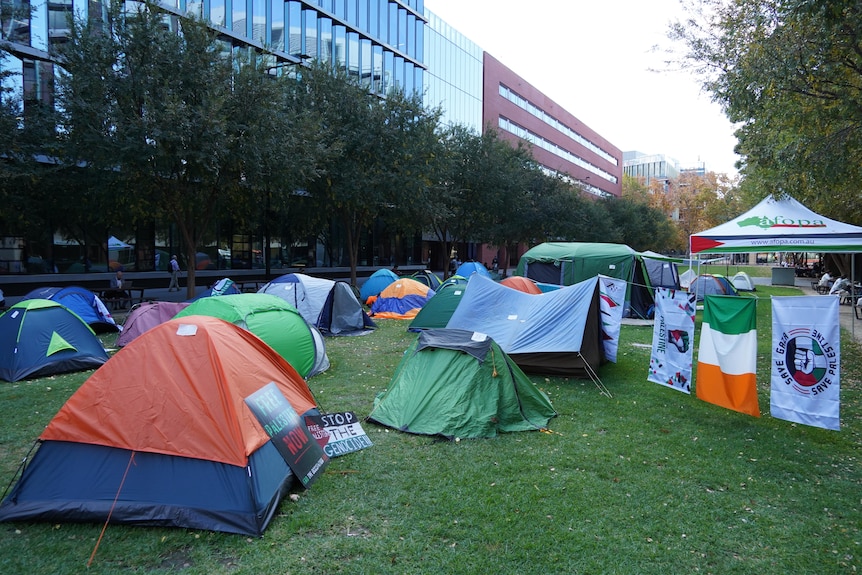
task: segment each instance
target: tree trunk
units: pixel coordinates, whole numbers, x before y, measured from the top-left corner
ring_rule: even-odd
[[[187,293],[187,299],[191,299],[195,296],[196,286],[196,280],[195,276],[196,268],[196,247],[191,243],[187,249],[187,287],[186,285]]]
[[[344,229],[347,235],[347,241],[350,265],[350,284],[353,288],[357,286],[358,249],[359,251],[358,240],[354,240],[359,236],[354,231],[353,227],[347,216],[342,218],[342,220]]]

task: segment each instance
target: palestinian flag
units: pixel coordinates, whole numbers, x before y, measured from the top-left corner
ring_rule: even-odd
[[[696,380],[696,394],[701,400],[757,417],[760,417],[756,385],[757,338],[756,325],[756,299],[733,296],[720,296],[706,295],[704,302],[703,319],[700,339]]]

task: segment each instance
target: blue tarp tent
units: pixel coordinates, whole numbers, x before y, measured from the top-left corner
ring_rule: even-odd
[[[526,372],[584,377],[595,371],[603,359],[602,335],[600,318],[598,278],[593,278],[540,295],[529,294],[509,288],[475,273],[469,280],[466,291],[446,326],[449,329],[462,329],[488,334]]]

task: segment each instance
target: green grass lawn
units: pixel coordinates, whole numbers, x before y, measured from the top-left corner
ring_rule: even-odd
[[[738,272],[745,272],[751,277],[772,277],[772,265],[747,265],[725,264],[704,264],[700,266],[700,273],[723,275],[731,279]],[[697,271],[696,265],[693,269]]]
[[[322,477],[295,501],[285,500],[262,539],[191,530],[109,526],[89,570],[86,566],[100,533],[101,525],[49,524],[0,524],[0,572],[7,574],[113,573],[254,574],[633,574],[848,574],[862,570],[862,471],[860,465],[862,354],[844,333],[842,340],[842,429],[838,433],[769,417],[770,294],[796,294],[796,289],[758,285],[758,386],[762,417],[754,418],[701,402],[694,397],[646,381],[652,327],[623,326],[618,363],[602,366],[600,376],[614,397],[603,396],[591,381],[530,376],[549,396],[560,415],[551,421],[551,433],[523,432],[486,440],[449,441],[409,435],[364,422],[373,447],[332,460]],[[326,339],[332,368],[309,383],[323,410],[369,414],[375,394],[383,390],[413,335],[406,332],[407,323],[385,319],[371,336]],[[0,385],[0,480],[5,488],[41,430],[88,373]]]

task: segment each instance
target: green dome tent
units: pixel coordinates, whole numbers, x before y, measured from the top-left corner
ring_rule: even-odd
[[[368,420],[409,433],[464,438],[491,438],[502,432],[542,430],[556,414],[549,400],[491,338],[467,330],[433,329],[421,332],[413,344],[407,349],[386,391],[378,395]]]
[[[277,296],[266,294],[238,294],[203,298],[192,303],[177,314],[175,318],[197,315],[216,317],[237,325],[256,335],[287,360],[296,371],[305,378],[311,377],[328,369],[329,361],[326,355],[324,339],[318,330],[306,322],[295,308]]]

